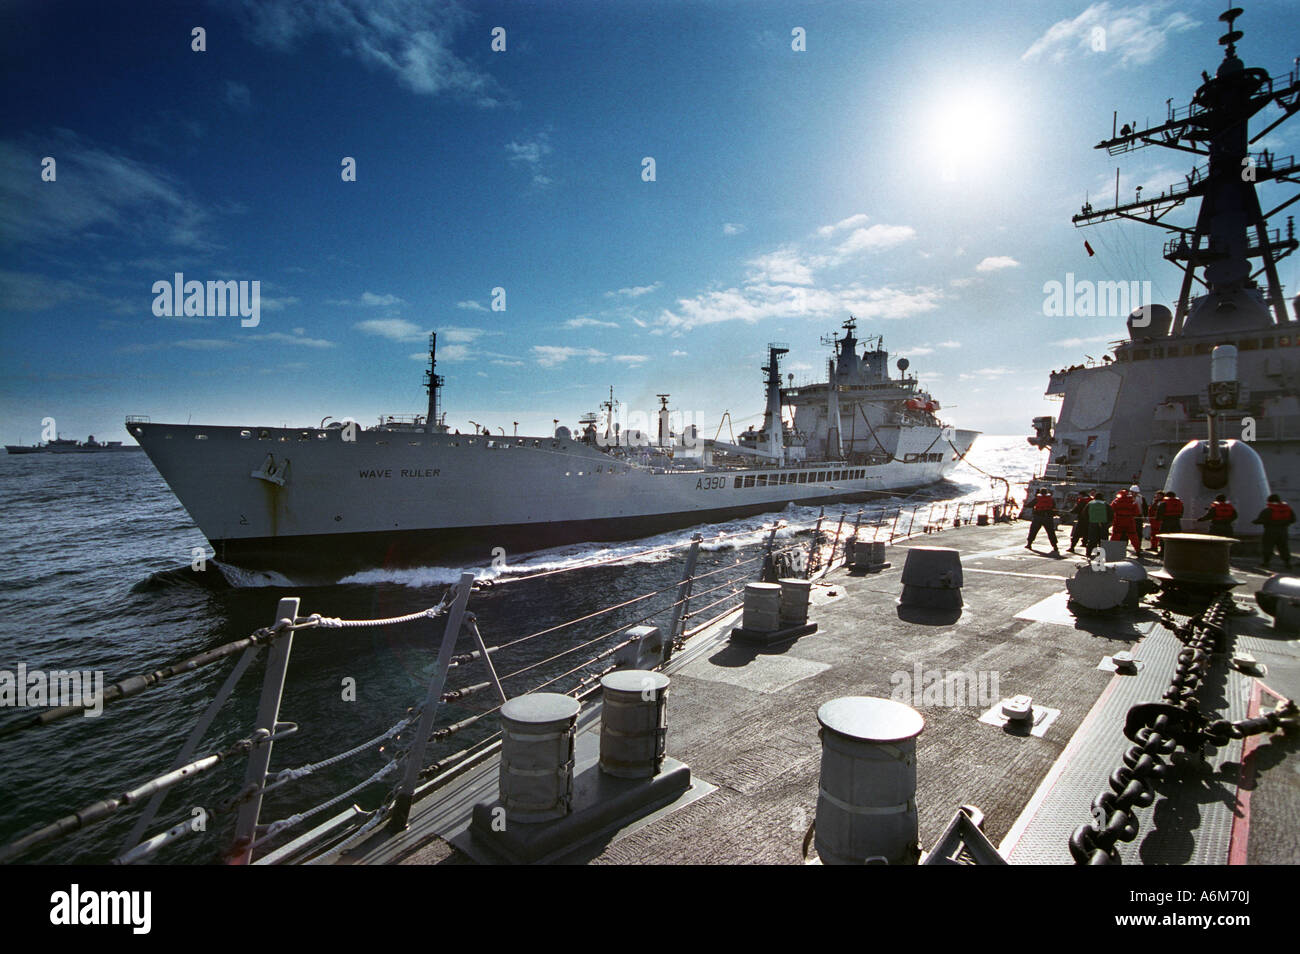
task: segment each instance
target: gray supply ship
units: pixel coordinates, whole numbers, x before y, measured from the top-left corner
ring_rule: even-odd
[[[61,454],[76,453],[100,453],[134,451],[142,450],[139,446],[125,445],[120,441],[99,442],[95,440],[94,435],[90,435],[84,443],[73,439],[57,438],[46,443],[31,445],[5,445],[5,449],[8,454],[24,454],[47,453]]]
[[[1175,107],[1170,99],[1165,121],[1144,130],[1127,123],[1096,146],[1114,157],[1153,145],[1207,157],[1179,182],[1154,195],[1137,188],[1133,201],[1116,200],[1108,209],[1085,204],[1072,220],[1078,227],[1123,218],[1169,231],[1162,257],[1182,269],[1181,291],[1174,310],[1147,301],[1128,316],[1128,339],[1115,342],[1101,363],[1052,371],[1046,394],[1062,401],[1058,417],[1036,417],[1030,444],[1051,450],[1040,480],[1060,491],[1127,488],[1136,482],[1149,499],[1153,490],[1176,488],[1194,510],[1222,490],[1234,496],[1243,519],[1237,533],[1250,533],[1249,521],[1270,488],[1285,497],[1300,494],[1300,297],[1291,302],[1298,314],[1289,314],[1276,264],[1298,248],[1291,216],[1284,230],[1269,227],[1268,220],[1295,202],[1300,195],[1269,197],[1278,203],[1264,211],[1258,184],[1300,184],[1297,158],[1250,148],[1300,109],[1300,68],[1281,78],[1243,64],[1235,49],[1244,34],[1232,27],[1240,8],[1221,15],[1229,30],[1219,41],[1226,51],[1214,77],[1207,73],[1188,106]],[[1175,224],[1168,215],[1199,200],[1195,223]],[[1252,135],[1250,119],[1276,105],[1282,114],[1263,118]]]
[[[852,317],[840,336],[822,340],[835,348],[824,383],[782,387],[779,361],[788,348],[770,344],[764,370],[767,400],[763,426],[729,442],[701,437],[694,426],[674,434],[664,394],[655,436],[619,430],[612,393],[602,418],[585,414],[576,433],[561,425],[549,437],[451,433],[439,408],[442,378],[436,371],[436,335],[430,335],[427,414],[407,419],[385,417],[372,427],[337,421],[317,428],[215,427],[157,423],[129,416],[126,425],[224,562],[251,569],[309,572],[342,567],[414,565],[449,557],[489,558],[496,547],[523,552],[574,542],[629,539],[677,528],[781,510],[789,505],[865,500],[942,481],[974,443],[977,432],[948,427],[936,415],[940,405],[907,372],[906,358],[896,362],[901,374],[892,378],[881,339],[860,349]]]

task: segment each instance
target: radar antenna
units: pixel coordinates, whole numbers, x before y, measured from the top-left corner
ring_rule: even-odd
[[[1269,181],[1300,184],[1300,166],[1295,156],[1275,157],[1267,148],[1253,153],[1249,148],[1300,110],[1300,66],[1284,77],[1273,77],[1263,68],[1247,68],[1237,56],[1237,44],[1244,34],[1234,26],[1243,9],[1234,6],[1219,17],[1229,29],[1218,41],[1226,50],[1214,77],[1202,72],[1203,82],[1186,107],[1176,107],[1168,100],[1166,121],[1145,129],[1126,123],[1116,132],[1116,113],[1111,136],[1096,145],[1113,157],[1154,145],[1208,158],[1167,189],[1136,190],[1133,201],[1120,202],[1117,171],[1115,205],[1095,210],[1088,200],[1072,221],[1078,227],[1120,218],[1160,227],[1175,234],[1165,244],[1163,257],[1184,271],[1171,335],[1181,335],[1190,317],[1198,333],[1213,333],[1228,319],[1243,324],[1284,324],[1289,320],[1276,264],[1299,247],[1290,217],[1285,234],[1268,227],[1267,220],[1300,198],[1300,192],[1263,212],[1255,185]],[[1186,228],[1163,220],[1167,214],[1194,198],[1201,202],[1195,226]],[[1248,120],[1271,104],[1279,106],[1284,113],[1251,137]],[[1204,285],[1208,293],[1195,301],[1191,295],[1194,280]],[[1254,279],[1263,274],[1267,283],[1262,295]],[[1252,270],[1251,259],[1260,259],[1260,268]]]

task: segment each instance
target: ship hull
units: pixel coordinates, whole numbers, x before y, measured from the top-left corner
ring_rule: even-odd
[[[129,429],[224,562],[250,569],[283,571],[299,576],[370,567],[427,565],[445,559],[468,559],[488,563],[503,549],[508,556],[574,542],[625,540],[696,525],[779,511],[791,504],[812,505],[874,500],[941,481],[973,443],[976,432],[956,430],[947,437],[936,427],[908,427],[899,433],[893,460],[875,465],[823,462],[777,468],[648,468],[576,441],[547,438],[491,438],[384,429],[359,430],[349,442],[340,430],[245,428],[133,423]]]

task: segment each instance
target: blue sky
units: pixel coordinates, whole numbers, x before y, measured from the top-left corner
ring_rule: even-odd
[[[1157,301],[1172,302],[1180,273],[1158,257],[1163,233],[1129,224],[1076,230],[1068,220],[1085,198],[1113,197],[1115,162],[1092,146],[1111,130],[1112,109],[1142,124],[1189,100],[1203,70],[1218,66],[1221,3],[944,2],[818,3],[611,2],[422,4],[397,0],[187,3],[71,3],[9,2],[0,31],[6,121],[0,131],[1,440],[34,442],[47,415],[66,436],[124,438],[123,414],[214,424],[302,422],[423,411],[421,354],[426,332],[438,329],[447,423],[541,432],[595,408],[611,384],[630,410],[651,411],[659,391],[711,431],[725,409],[742,425],[761,413],[764,344],[788,342],[786,369],[800,379],[821,374],[828,351],[818,341],[852,312],[929,386],[952,422],[992,433],[1029,433],[1029,418],[1057,407],[1041,398],[1049,370],[1096,356],[1123,331],[1122,317],[1045,317],[1043,283],[1054,280],[1150,280]],[[260,325],[245,329],[236,317],[156,317],[152,286],[179,271],[189,280],[259,280]],[[1241,56],[1277,75],[1292,69],[1300,6],[1247,2]],[[1189,169],[1182,154],[1150,148],[1123,159],[1121,193],[1174,183]],[[1282,155],[1297,151],[1295,130],[1281,129],[1262,143]],[[1297,264],[1280,266],[1288,297],[1297,291]],[[356,159],[356,182],[342,181],[343,157]],[[56,159],[56,181],[41,181],[43,158]],[[505,28],[505,51],[492,51],[492,28]],[[204,28],[206,50],[193,51],[192,28]],[[505,289],[505,311],[490,310],[496,287]],[[792,50],[793,28],[805,30],[806,50]],[[654,157],[655,181],[643,181],[643,158]],[[1105,30],[1106,50],[1092,49],[1095,27]]]

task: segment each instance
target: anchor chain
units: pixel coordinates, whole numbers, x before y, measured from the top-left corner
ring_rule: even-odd
[[[1122,764],[1108,779],[1109,790],[1101,792],[1091,804],[1093,821],[1079,826],[1069,837],[1069,848],[1076,865],[1121,864],[1117,845],[1135,840],[1140,824],[1134,809],[1149,807],[1155,800],[1155,783],[1167,775],[1171,756],[1179,747],[1190,753],[1211,745],[1222,747],[1232,740],[1298,725],[1296,703],[1287,699],[1270,713],[1236,722],[1221,720],[1209,721],[1196,703],[1212,653],[1221,648],[1225,634],[1222,623],[1232,608],[1231,596],[1225,592],[1209,608],[1174,631],[1185,646],[1178,654],[1175,672],[1161,702],[1141,703],[1130,708],[1125,720],[1124,735],[1134,744],[1123,754]],[[1165,613],[1165,624],[1172,624],[1172,617]]]

